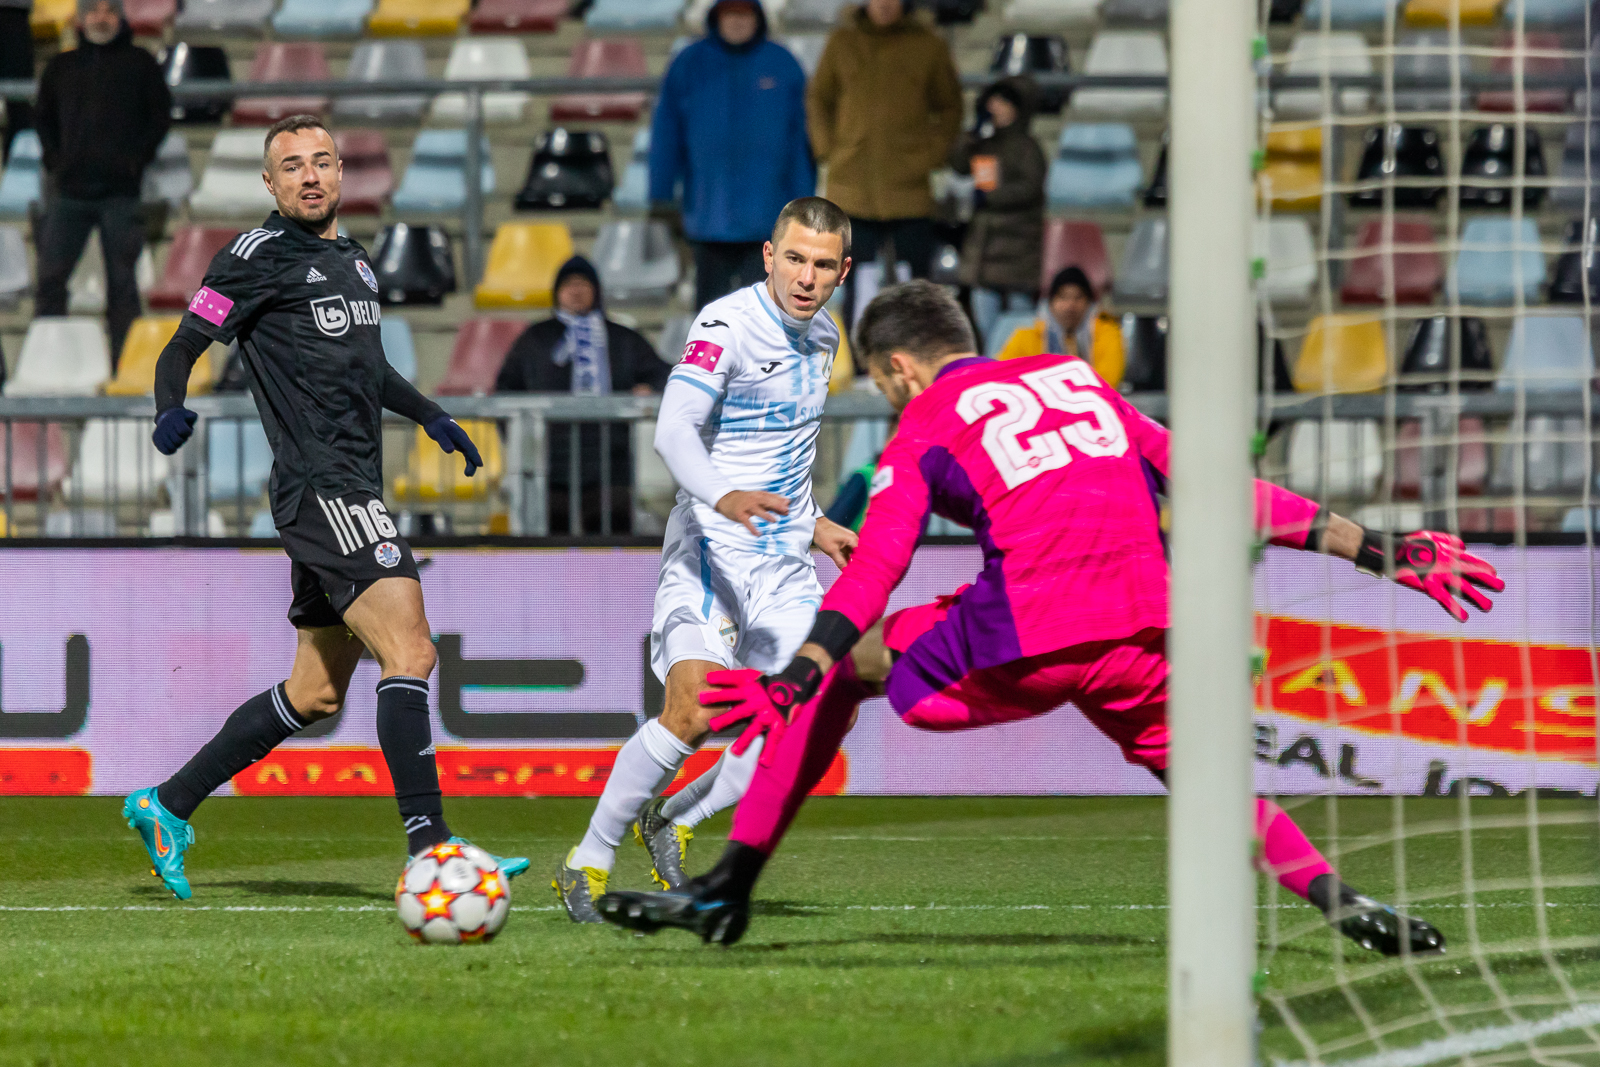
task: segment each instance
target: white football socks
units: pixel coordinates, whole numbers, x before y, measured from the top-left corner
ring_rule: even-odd
[[[613,867],[616,848],[644,807],[670,782],[684,762],[695,750],[681,741],[653,718],[636,732],[620,750],[584,837],[567,863],[576,868],[590,867],[609,872]]]
[[[666,801],[661,814],[673,823],[691,828],[720,811],[736,804],[747,790],[755,772],[764,742],[764,737],[756,739],[742,755],[733,756],[731,748],[725,749],[714,767]]]

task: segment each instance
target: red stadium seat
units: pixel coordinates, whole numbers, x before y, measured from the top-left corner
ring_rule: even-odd
[[[476,34],[499,33],[546,33],[555,32],[561,19],[568,15],[571,0],[480,0],[470,17],[470,30]]]
[[[344,167],[341,185],[341,211],[351,214],[380,214],[394,189],[394,177],[391,167],[386,139],[381,131],[373,129],[346,129],[335,133],[335,140]]]
[[[1531,89],[1524,92],[1525,111],[1558,113],[1567,111],[1572,98],[1571,91],[1566,89]],[[1570,71],[1566,61],[1558,56],[1524,56],[1523,67],[1525,75],[1560,75]],[[1477,95],[1476,101],[1478,110],[1496,112],[1512,112],[1516,110],[1514,92],[1507,90],[1484,90]],[[1531,32],[1524,35],[1522,51],[1561,50],[1564,46],[1560,35],[1552,32]],[[1503,54],[1491,60],[1492,73],[1507,75],[1513,74],[1513,58]],[[1516,47],[1514,34],[1500,34],[1495,43],[1497,49],[1512,49]]]
[[[177,15],[177,0],[125,0],[124,5],[125,18],[136,35],[161,37]]]
[[[1484,493],[1489,474],[1489,459],[1483,420],[1477,417],[1462,417],[1459,422],[1459,441],[1456,454],[1457,474],[1457,494],[1461,496],[1480,496]],[[1395,496],[1402,499],[1419,499],[1422,495],[1422,425],[1420,420],[1406,419],[1399,422],[1396,455],[1396,473]]]
[[[186,309],[194,294],[201,286],[205,272],[213,257],[230,243],[240,232],[236,227],[218,227],[184,226],[174,233],[159,284],[146,296],[152,309]]]
[[[0,496],[3,496],[3,473],[9,465],[12,497],[18,500],[36,500],[41,498],[41,483],[45,499],[52,496],[60,487],[67,473],[67,455],[60,424],[16,421],[10,424],[10,443],[8,447],[5,424],[0,422]]]
[[[324,81],[333,79],[323,46],[315,42],[268,42],[261,45],[252,64],[247,80],[260,83]],[[269,125],[292,114],[305,113],[320,115],[327,111],[329,104],[327,97],[311,96],[293,97],[259,97],[241,98],[234,104],[233,125]]]
[[[481,317],[467,320],[459,328],[445,376],[434,392],[441,396],[489,395],[494,392],[496,380],[510,348],[527,326],[527,322],[521,318]]]
[[[1358,255],[1352,260],[1340,294],[1346,304],[1376,304],[1385,302],[1384,256],[1378,250],[1384,240],[1382,220],[1370,220],[1362,224],[1357,239]],[[1402,251],[1391,253],[1395,302],[1402,304],[1430,304],[1443,276],[1442,262],[1437,250],[1422,251]],[[1436,239],[1430,224],[1425,221],[1395,219],[1392,241],[1394,245],[1433,245]]]
[[[1042,263],[1041,292],[1046,291],[1055,274],[1064,267],[1075,265],[1084,270],[1095,290],[1097,299],[1104,296],[1111,288],[1112,270],[1102,230],[1098,224],[1092,222],[1049,219],[1046,225]]]
[[[640,43],[632,39],[595,39],[580,42],[574,46],[566,74],[572,78],[645,77],[648,73],[644,52]],[[574,94],[556,98],[551,104],[550,117],[554,121],[637,121],[647,99],[645,93],[612,93],[608,94]]]

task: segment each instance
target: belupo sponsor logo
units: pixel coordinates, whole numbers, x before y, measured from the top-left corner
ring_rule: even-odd
[[[379,324],[381,314],[379,305],[375,301],[357,300],[347,301],[341,294],[314,300],[310,302],[314,320],[319,330],[327,336],[343,336],[352,324],[374,326]]]

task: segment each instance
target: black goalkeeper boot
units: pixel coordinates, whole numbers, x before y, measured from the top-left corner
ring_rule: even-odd
[[[637,932],[653,934],[664,928],[679,928],[698,935],[705,944],[731,946],[740,940],[749,922],[750,892],[767,856],[750,846],[731,841],[715,869],[684,884],[680,890],[663,892],[622,891],[604,894],[596,905],[603,920]]]
[[[1392,957],[1402,955],[1402,946],[1408,944],[1411,955],[1441,955],[1447,950],[1444,934],[1427,922],[1401,914],[1392,907],[1360,893],[1340,881],[1332,874],[1323,874],[1314,879],[1308,889],[1309,899],[1323,911],[1330,924],[1364,948]],[[1337,887],[1337,900],[1332,891]]]

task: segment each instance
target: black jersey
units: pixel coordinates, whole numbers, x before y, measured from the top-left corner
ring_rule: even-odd
[[[279,527],[292,523],[307,486],[325,498],[360,492],[382,498],[381,417],[386,380],[395,374],[386,362],[380,338],[377,281],[363,246],[348,236],[327,241],[274,211],[260,227],[242,234],[215,256],[181,323],[220,343],[238,339],[256,403],[275,458],[270,491],[274,520]]]

